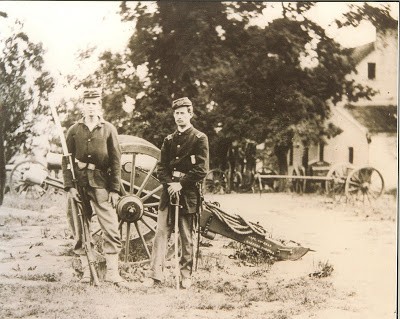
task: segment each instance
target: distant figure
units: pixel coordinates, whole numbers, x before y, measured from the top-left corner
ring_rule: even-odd
[[[246,140],[244,151],[244,156],[245,160],[244,161],[246,168],[245,166],[246,171],[252,172],[254,173],[256,169],[256,144],[255,142],[250,140]]]

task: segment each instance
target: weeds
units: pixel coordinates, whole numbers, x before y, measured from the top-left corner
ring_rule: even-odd
[[[231,242],[228,247],[236,249],[235,254],[228,256],[232,259],[239,260],[240,263],[246,266],[257,266],[262,264],[266,264],[270,266],[274,264],[277,259],[270,254],[264,251],[236,242]]]
[[[334,269],[332,265],[328,262],[330,261],[322,262],[320,261],[318,264],[317,270],[309,275],[309,277],[322,278],[329,277],[332,273]]]
[[[39,274],[17,275],[16,278],[17,278],[25,280],[36,281],[55,282],[60,282],[61,278],[61,273],[55,274],[57,273],[41,273],[43,274]]]

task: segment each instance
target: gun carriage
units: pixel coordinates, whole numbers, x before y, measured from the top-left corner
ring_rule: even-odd
[[[320,188],[329,196],[338,201],[343,199],[350,202],[371,202],[381,196],[384,191],[384,180],[381,174],[376,168],[368,166],[362,167],[356,167],[348,163],[340,163],[332,164],[322,161],[317,161],[309,164],[307,171],[303,166],[292,167],[288,175],[277,174],[273,169],[264,167],[256,171],[246,173],[252,177],[247,177],[247,183],[244,183],[240,172],[234,172],[233,176],[229,171],[216,168],[209,171],[204,182],[204,187],[205,193],[224,193],[232,191],[246,191],[261,192],[266,188],[273,190],[277,190],[277,182],[283,179],[288,181],[290,186],[291,191],[301,194],[312,188],[315,184],[319,184]],[[230,185],[234,185],[233,189]]]
[[[160,158],[160,150],[149,142],[139,137],[124,135],[119,135],[119,140],[122,152],[121,165],[121,197],[116,208],[120,222],[119,226],[124,243],[124,248],[122,252],[123,258],[126,262],[133,261],[131,254],[133,241],[135,246],[141,244],[146,258],[150,257],[151,241],[154,237],[156,228],[157,211],[163,186],[156,177],[155,172],[157,164]],[[199,222],[198,233],[207,239],[212,239],[218,234],[223,236],[264,251],[281,260],[296,260],[300,258],[310,250],[292,241],[288,246],[285,242],[273,239],[267,233],[261,225],[246,220],[240,216],[226,213],[215,203],[203,201]],[[36,161],[24,161],[13,168],[10,175],[10,186],[11,192],[32,198],[37,198],[46,194],[50,188],[55,188],[62,194],[63,184],[61,179],[49,175],[49,168]],[[53,168],[58,166],[53,163]]]

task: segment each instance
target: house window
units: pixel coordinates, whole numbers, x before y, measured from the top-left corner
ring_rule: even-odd
[[[325,144],[321,143],[319,145],[319,161],[322,161],[320,162],[324,161],[324,145]]]
[[[349,163],[352,164],[353,164],[354,160],[354,149],[353,147],[349,147]]]
[[[375,79],[376,77],[376,63],[368,63],[368,79]]]

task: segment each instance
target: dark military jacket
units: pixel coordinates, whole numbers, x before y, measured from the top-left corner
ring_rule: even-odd
[[[176,131],[165,138],[161,150],[161,158],[157,168],[157,175],[160,181],[164,186],[160,202],[160,209],[165,209],[169,203],[168,183],[175,182],[180,182],[182,186],[181,195],[181,203],[185,212],[195,213],[197,209],[199,197],[198,184],[202,182],[207,173],[209,165],[209,152],[208,139],[206,135],[193,127],[191,127],[183,132]]]
[[[116,128],[110,123],[101,118],[99,122],[91,132],[82,119],[71,126],[67,133],[66,141],[68,150],[72,155],[73,161],[77,160],[86,163],[91,163],[95,165],[95,170],[85,169],[79,169],[77,165],[73,165],[78,185],[82,187],[89,186],[96,188],[104,188],[110,191],[120,192],[121,167],[121,151]],[[66,190],[74,186],[71,170],[67,168],[68,162],[64,157],[63,166],[64,187]]]

